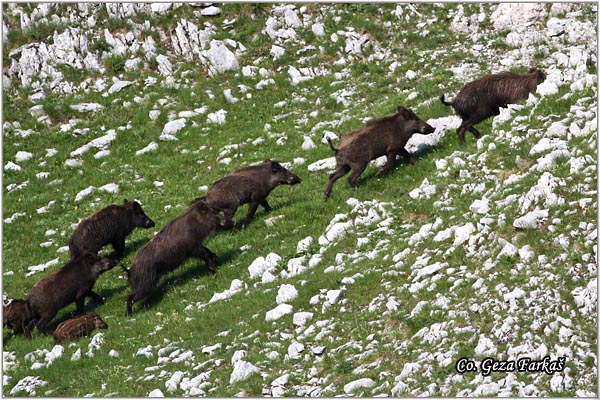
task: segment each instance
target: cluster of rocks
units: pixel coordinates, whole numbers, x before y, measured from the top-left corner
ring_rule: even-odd
[[[468,16],[460,5],[451,16],[451,30],[470,33],[478,44],[489,31],[509,31],[503,40],[513,48],[499,57],[483,44],[472,45],[473,53],[493,59],[492,69],[528,65],[537,51],[547,52],[542,65],[548,73],[547,81],[521,106],[509,107],[493,120],[492,133],[482,136],[473,152],[458,151],[435,162],[436,174],[405,189],[410,199],[421,202],[436,199],[432,206],[441,213],[462,210],[464,215],[438,217],[429,223],[394,220],[396,204],[350,199],[319,235],[309,236],[297,242],[296,253],[258,257],[247,268],[250,285],[239,279],[232,280],[227,290],[213,294],[209,301],[181,305],[188,319],[214,302],[236,301],[277,281],[277,289],[270,289],[272,303],[252,317],[273,325],[270,333],[244,331],[236,338],[228,337],[229,331],[216,334],[214,343],[195,351],[168,339],[141,349],[133,356],[155,361],[138,379],[161,385],[148,396],[164,396],[163,391],[195,396],[212,394],[224,383],[214,379],[217,369],[227,367],[230,386],[260,375],[263,379],[263,395],[443,395],[454,394],[456,385],[469,386],[457,395],[547,395],[538,388],[549,384],[554,392],[592,386],[579,371],[594,370],[584,364],[595,348],[578,324],[578,313],[593,319],[597,305],[595,224],[570,225],[569,216],[576,212],[588,212],[594,203],[597,163],[590,150],[596,146],[597,117],[594,98],[577,99],[565,115],[543,116],[535,130],[528,127],[544,97],[556,95],[565,84],[570,89],[563,101],[597,85],[596,77],[587,73],[589,63],[595,63],[595,25],[578,20],[578,5],[563,3],[549,5],[509,3],[491,7],[480,6],[480,12]],[[55,35],[53,44],[33,43],[14,50],[7,78],[36,89],[67,92],[92,88],[110,95],[134,83],[116,78],[103,78],[76,86],[58,78],[61,63],[105,73],[104,58],[113,55],[126,56],[125,69],[134,71],[154,59],[160,79],[173,80],[180,60],[199,61],[210,75],[239,68],[243,76],[264,79],[254,87],[259,90],[273,83],[273,72],[260,66],[262,58],[242,66],[246,47],[234,39],[213,40],[219,28],[205,17],[220,12],[216,6],[169,3],[72,4],[72,17],[53,16],[51,5],[41,4],[28,15],[17,5],[9,5],[9,13],[19,13],[24,30],[46,21],[70,22],[74,25]],[[350,27],[331,32],[316,13],[309,15],[306,7],[274,6],[266,20],[263,34],[272,40],[269,56],[276,59],[300,46],[298,65],[280,69],[294,84],[328,74],[328,69],[302,67],[322,49],[303,42],[296,30],[309,28],[316,38],[337,44],[336,64],[343,65],[353,58],[381,61],[387,53],[368,36]],[[456,340],[462,339],[480,357],[567,355],[578,370],[549,378],[542,375],[533,383],[523,382],[518,374],[471,379],[455,373],[439,378],[432,376],[439,366],[451,368],[458,355]],[[130,18],[138,14],[163,14],[187,6],[196,7],[195,20],[176,20],[173,32],[158,32],[170,50],[161,55],[152,37],[140,38],[150,25],[130,23],[130,32],[101,30],[100,36],[110,47],[92,53],[99,10],[105,10],[113,18]],[[405,323],[392,316],[404,310],[401,297],[407,293],[415,296],[429,292],[436,294],[409,307],[406,319],[444,314],[444,322],[429,323],[409,337],[390,341],[389,331],[406,329]],[[554,260],[513,238],[504,238],[493,228],[506,226],[525,232],[542,228],[557,234],[550,240],[560,254]],[[304,304],[297,300],[304,276],[334,253],[335,261],[323,268],[326,273],[341,274],[339,286],[323,288]],[[574,243],[586,251],[568,273],[580,281],[570,293],[577,308],[555,300],[564,297],[554,286],[565,277],[554,268],[564,265]],[[200,108],[170,116],[158,140],[169,141],[209,110]],[[533,164],[522,171],[504,171],[504,161],[496,163],[499,148],[527,147]],[[432,146],[459,125],[459,119],[454,116],[428,121],[437,128],[435,134],[410,142],[411,152]],[[339,385],[339,376],[318,370],[314,364],[329,356],[355,364],[347,383]],[[352,285],[362,285],[366,276],[381,287],[365,309],[353,309]],[[72,151],[71,158],[97,148],[97,157],[109,156],[109,145],[120,131],[118,127]],[[415,20],[419,34],[424,35],[435,18],[425,20],[411,4],[396,6],[394,17]],[[17,382],[10,394],[25,392],[33,395],[48,383],[31,376]],[[375,334],[346,328],[343,314],[362,313]],[[336,100],[350,107],[355,94],[344,81],[345,75],[337,72]],[[478,64],[438,67],[452,69],[458,83],[482,72]],[[3,168],[14,172],[31,164],[32,153],[20,151]],[[515,260],[511,275],[526,279],[513,284],[497,270],[501,259]],[[248,143],[259,143],[260,138],[224,148],[218,158],[226,163]],[[337,127],[350,117],[336,114],[335,121],[316,123],[310,134]],[[79,202],[97,190],[118,191],[118,184],[90,186],[75,195]],[[394,371],[380,361],[390,354],[403,354],[404,367]],[[334,168],[334,158],[309,163],[309,172]],[[346,238],[356,238],[355,252],[339,253],[337,243]],[[493,316],[493,326],[486,332],[480,331],[478,316],[483,312]],[[206,115],[208,123],[222,124],[228,112],[221,110]],[[24,138],[31,134],[15,122],[7,125],[10,134]],[[78,113],[102,110],[98,103],[72,105]],[[464,251],[467,265],[452,265],[444,260]],[[35,354],[32,361],[46,367],[52,350]],[[289,361],[285,369],[269,374],[269,366],[276,360]],[[552,168],[561,161],[572,176],[562,178]],[[59,259],[30,268],[31,274],[56,264]],[[317,146],[307,135],[301,148],[308,152]],[[148,114],[151,120],[161,114],[165,99]],[[154,141],[135,153],[141,155],[159,148]],[[451,185],[436,185],[437,178],[456,177]],[[435,292],[441,281],[453,285],[443,294]],[[545,348],[544,340],[561,338],[554,349]],[[474,197],[467,209],[457,203],[467,196]],[[10,224],[26,214],[16,213],[3,221]],[[5,353],[4,362],[14,368],[11,353]],[[414,80],[418,74],[410,70],[403,79]],[[588,390],[577,389],[577,395],[593,396]],[[281,109],[294,101],[290,99],[274,106]],[[390,77],[401,63],[390,63]],[[422,377],[438,381],[424,387]],[[29,113],[39,117],[40,108],[32,108]],[[297,277],[299,285],[290,285],[290,277]],[[477,296],[464,299],[464,290]],[[29,181],[6,188],[16,190]],[[148,86],[156,83],[156,78],[146,79]],[[70,359],[81,357],[79,348]],[[164,328],[159,324],[151,336]],[[376,265],[365,260],[382,260]],[[491,28],[481,22],[489,19]]]
[[[233,40],[210,40],[216,29],[207,17],[220,14],[221,10],[210,3],[191,4],[165,3],[121,3],[66,5],[73,9],[70,18],[56,16],[51,4],[40,4],[29,14],[13,3],[8,8],[9,15],[19,15],[23,34],[40,24],[63,24],[69,27],[60,33],[56,29],[52,36],[42,41],[25,44],[8,52],[11,62],[7,72],[3,77],[5,87],[15,84],[41,92],[47,89],[61,93],[70,93],[86,89],[93,84],[87,79],[79,84],[67,81],[61,69],[63,64],[81,71],[95,71],[103,74],[107,72],[106,60],[110,57],[118,56],[126,58],[123,70],[130,71],[149,66],[148,62],[157,62],[159,74],[168,77],[174,73],[173,64],[177,57],[200,61],[211,74],[240,69],[238,58],[245,53],[245,46]],[[163,14],[179,7],[201,7],[200,11],[194,12],[194,17],[205,19],[205,29],[199,29],[198,25],[184,19],[179,20],[172,35],[150,25],[151,16]],[[98,19],[105,10],[109,18],[125,19],[129,29],[123,33],[121,29],[112,32],[106,28],[97,30]],[[154,29],[158,31],[161,41],[167,41],[171,45],[165,54],[161,54],[152,35],[146,35],[142,32]],[[137,15],[148,15],[149,19],[140,25],[129,18]],[[8,28],[4,22],[3,28],[5,45],[8,45]]]

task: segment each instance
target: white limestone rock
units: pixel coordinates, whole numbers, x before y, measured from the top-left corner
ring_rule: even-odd
[[[230,377],[229,383],[232,384],[246,380],[254,374],[260,373],[260,369],[255,366],[249,362],[242,360],[238,360],[234,365],[233,371]]]
[[[293,312],[293,308],[291,305],[285,304],[280,304],[275,308],[267,312],[265,317],[266,321],[274,321],[279,319],[286,315],[287,315]]]
[[[186,126],[186,118],[180,118],[166,123],[159,138],[159,139],[163,141],[170,140],[178,140],[174,135],[181,130]]]
[[[279,288],[278,293],[276,297],[276,303],[278,304],[287,303],[295,299],[298,295],[298,291],[293,285],[289,284],[282,284]]]
[[[219,40],[211,40],[209,50],[205,51],[204,54],[209,64],[208,66],[210,75],[214,75],[218,73],[222,73],[227,71],[240,69],[239,62],[235,54],[227,47],[223,41]]]

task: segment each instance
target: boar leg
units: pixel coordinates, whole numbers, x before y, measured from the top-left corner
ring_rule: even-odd
[[[32,338],[28,324],[27,325],[24,321],[22,325],[22,330],[25,337],[25,338],[30,339]]]
[[[31,334],[31,330],[35,322],[35,318],[30,316],[22,321],[22,328],[24,335],[27,339],[31,339],[32,338]]]
[[[76,308],[75,315],[80,315],[83,313],[84,309],[84,305],[85,297],[91,290],[84,294],[79,296],[75,298]]]
[[[255,201],[257,200],[252,200],[248,209],[247,215],[246,216],[242,224],[243,228],[247,227],[255,213],[260,203],[261,202]]]
[[[46,326],[46,324],[53,318],[41,317],[35,324],[36,328],[45,335],[47,335]]]
[[[86,296],[91,297],[96,305],[103,304],[104,302],[104,301],[103,297],[91,290],[89,290],[86,294]]]
[[[134,302],[138,302],[146,298],[150,293],[150,291],[142,290],[137,289],[139,290],[136,290],[126,298],[126,316],[129,317],[133,315],[133,311],[132,310]]]
[[[208,267],[211,272],[216,272],[218,263],[219,263],[219,257],[207,248],[203,246],[200,246],[196,255],[197,257],[202,259],[207,263]]]
[[[265,210],[267,212],[271,211],[272,209],[265,198],[260,204]]]
[[[398,151],[398,154],[408,160],[411,164],[415,164],[417,161],[418,160],[403,147]]]
[[[473,126],[470,126],[468,130],[473,133],[473,134],[477,139],[481,137],[481,135],[479,131]]]
[[[36,320],[32,318],[29,322],[24,322],[24,331],[25,337],[30,339],[31,337],[31,331],[33,328],[35,324]]]
[[[110,258],[120,258],[124,255],[125,249],[125,240],[123,239],[121,240],[117,240],[113,242],[111,242],[112,248],[113,246],[114,251],[110,256]]]
[[[464,120],[460,126],[457,130],[460,142],[464,144],[465,142],[465,138],[464,136],[466,131],[468,130],[473,133],[476,138],[480,138],[480,132],[472,126],[476,123],[481,122],[480,118],[474,117],[469,117],[468,119]]]
[[[233,207],[235,208],[229,208],[224,210],[224,215],[225,223],[222,225],[227,228],[232,227],[234,226],[233,219],[233,217],[237,209],[237,208]]]
[[[465,144],[465,134],[466,128],[462,125],[458,128],[457,132],[459,139],[459,140],[461,144]]]
[[[133,313],[132,310],[132,308],[134,301],[137,301],[134,298],[134,294],[132,294],[128,296],[126,300],[126,316],[130,317]]]
[[[387,151],[386,156],[387,160],[385,165],[374,175],[376,176],[380,176],[385,174],[389,172],[395,167],[396,160],[396,151]]]
[[[329,178],[327,187],[324,193],[324,197],[326,201],[327,200],[331,193],[334,182],[343,176],[347,174],[350,170],[350,166],[345,164],[344,165],[340,165],[333,173],[329,175]]]
[[[366,168],[368,164],[368,163],[352,166],[352,171],[350,175],[347,180],[350,185],[353,189],[357,187],[356,181],[359,176],[363,173]]]

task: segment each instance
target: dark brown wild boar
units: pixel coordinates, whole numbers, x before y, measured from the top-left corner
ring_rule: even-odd
[[[13,334],[24,333],[25,337],[31,338],[30,332],[26,328],[25,324],[29,319],[30,314],[28,302],[24,300],[13,299],[7,304],[3,306],[3,326],[13,330]]]
[[[337,165],[335,171],[330,175],[327,187],[324,193],[325,201],[330,196],[334,182],[345,175],[351,170],[353,171],[348,178],[349,185],[355,188],[357,179],[365,169],[371,160],[386,155],[387,159],[386,165],[377,172],[376,176],[380,176],[392,170],[395,166],[397,154],[414,164],[417,160],[404,147],[414,133],[425,134],[433,133],[435,129],[417,116],[409,109],[399,106],[396,114],[371,122],[361,129],[352,132],[342,140],[338,149],[334,148],[331,139],[327,139],[331,148],[335,153]]]
[[[219,261],[218,257],[207,248],[202,245],[203,240],[211,233],[225,226],[225,220],[218,212],[209,206],[201,199],[195,199],[184,213],[170,222],[145,245],[137,252],[131,268],[126,270],[127,278],[132,289],[132,293],[127,298],[127,315],[132,315],[132,307],[134,303],[144,299],[154,290],[162,276],[173,270],[190,258],[200,258],[206,262],[210,271],[215,272]]]
[[[97,313],[92,311],[77,317],[72,318],[59,324],[53,333],[56,345],[66,341],[74,341],[84,336],[88,336],[95,329],[105,329],[109,327],[107,325]]]
[[[139,203],[135,201],[124,200],[123,205],[111,205],[104,208],[97,212],[87,219],[80,222],[70,238],[68,242],[71,257],[71,261],[85,252],[96,254],[107,244],[111,244],[115,252],[109,256],[112,258],[119,258],[123,256],[125,248],[125,239],[136,227],[147,228],[155,227],[154,221],[147,217]]]
[[[238,207],[249,202],[249,207],[245,218],[241,226],[246,228],[260,204],[267,212],[271,210],[266,198],[275,187],[283,184],[294,185],[302,182],[301,178],[287,170],[277,162],[267,159],[261,164],[247,167],[234,171],[229,175],[215,182],[209,190],[204,198],[207,204],[216,209],[223,212],[228,224],[233,227],[233,217]]]
[[[440,97],[441,102],[445,105],[453,107],[463,120],[457,131],[460,142],[465,143],[465,133],[468,129],[477,138],[481,137],[479,132],[474,125],[492,116],[499,115],[499,109],[526,97],[537,90],[537,85],[545,80],[545,72],[532,67],[527,74],[517,74],[510,72],[504,72],[487,75],[467,84],[461,89],[454,102],[446,102],[443,93]]]
[[[26,299],[30,306],[31,316],[27,326],[30,330],[34,323],[40,332],[46,333],[46,326],[55,316],[59,310],[73,302],[76,302],[76,315],[83,313],[85,296],[92,297],[96,303],[101,303],[103,298],[92,290],[96,281],[101,274],[113,268],[116,263],[113,259],[102,258],[95,254],[85,253],[48,276],[38,281],[29,292]]]

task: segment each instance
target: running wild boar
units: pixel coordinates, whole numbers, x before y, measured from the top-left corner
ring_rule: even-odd
[[[125,239],[136,227],[147,228],[155,227],[154,221],[147,217],[139,203],[135,201],[124,200],[123,205],[111,205],[100,210],[84,221],[81,221],[73,233],[68,242],[71,258],[73,260],[85,252],[96,254],[107,244],[111,244],[115,252],[109,256],[112,258],[119,258],[123,256],[125,248]]]
[[[76,303],[76,315],[83,313],[85,297],[92,297],[96,304],[103,303],[103,298],[92,290],[96,281],[101,274],[113,268],[116,263],[113,259],[102,258],[95,254],[85,253],[50,275],[38,281],[29,292],[26,299],[30,306],[31,315],[26,327],[30,330],[34,323],[37,329],[46,335],[46,326],[56,315],[60,309],[74,302]]]
[[[125,270],[132,292],[126,299],[127,306],[126,311],[128,316],[132,315],[132,308],[134,303],[144,299],[154,290],[162,276],[173,270],[190,258],[200,258],[206,262],[210,271],[215,272],[219,261],[218,256],[202,245],[203,240],[210,234],[218,229],[224,228],[226,222],[220,214],[201,199],[195,199],[184,213],[170,222],[144,246],[137,252],[132,266],[129,270]]]
[[[356,181],[371,161],[386,154],[387,160],[386,165],[377,172],[376,177],[385,174],[392,170],[395,166],[397,154],[407,159],[413,164],[417,161],[404,147],[413,134],[417,133],[426,135],[435,132],[434,128],[422,120],[409,109],[399,106],[396,114],[371,122],[361,129],[352,132],[342,140],[338,149],[334,148],[331,139],[327,139],[331,148],[335,152],[336,162],[336,169],[329,177],[328,185],[324,193],[325,201],[330,196],[334,182],[353,170],[347,180],[351,187],[356,188]]]
[[[74,341],[82,337],[87,336],[95,329],[105,329],[109,327],[107,325],[97,313],[92,311],[77,317],[72,318],[59,324],[53,333],[53,335],[56,345],[66,341]]]
[[[209,190],[204,198],[207,204],[216,209],[223,212],[229,226],[233,226],[233,217],[238,207],[249,202],[249,208],[241,227],[246,227],[253,217],[260,204],[267,212],[271,210],[266,198],[275,187],[283,184],[294,185],[301,182],[301,178],[289,171],[277,162],[267,159],[261,164],[247,167],[234,171],[229,175],[215,182]]]
[[[443,93],[440,97],[441,102],[445,105],[453,107],[463,120],[457,131],[460,142],[465,143],[465,132],[470,130],[476,138],[480,138],[480,132],[473,126],[492,116],[499,115],[500,109],[527,97],[531,93],[535,92],[539,83],[545,79],[545,73],[541,70],[532,67],[527,74],[518,74],[510,72],[503,72],[484,76],[465,85],[461,90],[453,102],[446,102]]]
[[[14,335],[21,333],[24,333],[25,337],[31,338],[30,332],[26,328],[25,324],[29,319],[30,314],[28,302],[24,300],[13,299],[7,304],[3,306],[3,326],[13,330]]]

